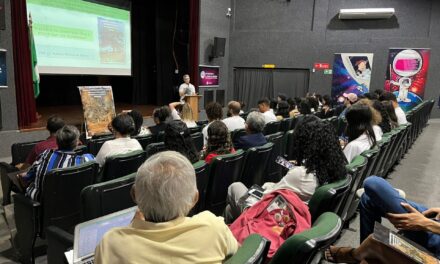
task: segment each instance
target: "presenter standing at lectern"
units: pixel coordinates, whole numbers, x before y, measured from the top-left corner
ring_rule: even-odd
[[[193,86],[190,82],[190,77],[188,74],[184,74],[186,75],[183,75],[183,80],[185,82],[181,84],[179,88],[180,102],[182,103],[186,102],[184,100],[185,96],[190,95],[194,95],[196,94],[194,84]]]

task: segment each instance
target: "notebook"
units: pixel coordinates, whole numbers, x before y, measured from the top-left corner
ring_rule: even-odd
[[[75,227],[73,253],[73,262],[68,261],[71,263],[78,264],[93,263],[95,248],[100,242],[105,233],[111,229],[117,227],[123,227],[130,224],[138,207],[136,206],[101,217],[79,224]]]

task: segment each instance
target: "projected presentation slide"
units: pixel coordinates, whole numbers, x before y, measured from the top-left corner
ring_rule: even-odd
[[[131,75],[130,11],[78,0],[27,0],[27,10],[32,16],[33,34],[36,46],[38,64],[40,73],[55,74],[77,74],[100,75]]]

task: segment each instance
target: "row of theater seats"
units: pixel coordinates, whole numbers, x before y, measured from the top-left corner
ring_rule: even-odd
[[[34,202],[19,194],[14,196],[14,205],[17,230],[17,241],[23,261],[28,262],[32,260],[36,238],[47,240],[48,263],[59,263],[64,258],[63,254],[66,249],[72,246],[74,226],[79,223],[126,208],[133,206],[129,191],[134,181],[135,174],[119,177],[135,171],[149,154],[141,152],[117,156],[107,162],[116,165],[107,169],[113,173],[111,177],[104,176],[99,179],[97,165],[93,162],[71,168],[56,170],[48,175],[44,184],[44,193],[41,203]],[[362,187],[363,180],[370,175],[385,176],[412,144],[426,124],[433,105],[433,101],[422,103],[408,113],[408,120],[412,123],[397,128],[383,136],[377,147],[363,153],[347,165],[348,173],[346,178],[337,182],[319,187],[310,200],[309,207],[312,217],[313,229],[289,238],[279,251],[272,261],[283,263],[293,256],[296,260],[304,257],[304,264],[321,249],[334,242],[344,225],[354,214],[357,207],[356,190]],[[263,146],[244,151],[240,150],[233,154],[218,156],[208,165],[203,160],[194,164],[200,195],[200,199],[192,214],[208,209],[219,216],[226,205],[227,188],[232,182],[241,181],[248,186],[269,181],[278,181],[282,176],[281,167],[273,162],[278,155],[283,155],[289,158],[289,152],[293,147],[293,130],[284,131],[280,125],[275,132],[266,136],[269,142]],[[245,242],[232,263],[241,263],[236,261],[258,255],[264,256],[268,241],[258,236],[252,236]],[[299,252],[297,247],[316,237],[320,237],[319,243],[306,246],[307,250]],[[137,157],[138,163],[129,167],[126,162],[131,157]],[[336,118],[329,119],[338,130]],[[231,136],[242,132],[234,131]],[[293,119],[288,127],[292,128]],[[102,182],[96,184],[97,178]]]

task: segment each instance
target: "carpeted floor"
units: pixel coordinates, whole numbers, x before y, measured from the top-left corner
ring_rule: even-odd
[[[429,121],[428,125],[401,162],[389,176],[389,181],[397,188],[404,190],[408,199],[424,204],[428,207],[440,206],[440,177],[438,177],[440,170],[440,161],[439,157],[440,153],[440,119],[434,119]],[[0,208],[0,264],[13,263],[17,263],[14,259],[14,251],[11,246],[10,237],[15,231],[13,220],[13,209],[11,205],[5,208]],[[349,229],[344,231],[342,237],[337,243],[338,245],[349,246],[355,246],[359,245],[359,217],[357,216],[351,223]],[[46,263],[46,256],[37,258],[37,263]],[[388,221],[384,221],[387,226],[391,227]]]

